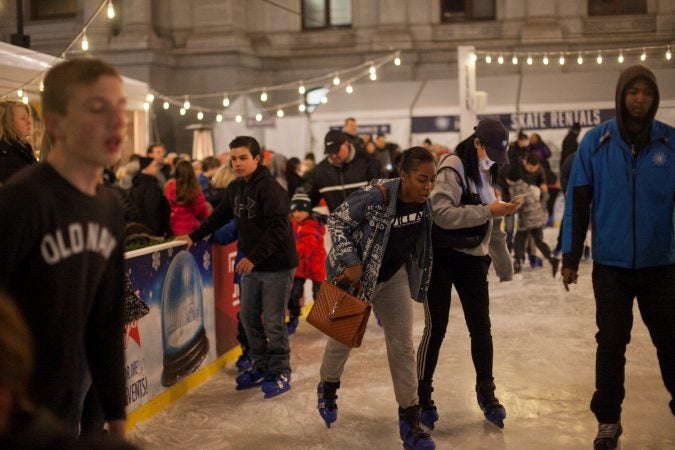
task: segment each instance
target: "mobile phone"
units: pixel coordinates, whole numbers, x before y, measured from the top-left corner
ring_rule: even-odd
[[[514,196],[511,201],[511,203],[518,205],[520,205],[524,202],[525,194],[521,194]]]

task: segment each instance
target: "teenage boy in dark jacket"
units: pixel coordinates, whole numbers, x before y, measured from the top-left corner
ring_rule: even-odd
[[[566,289],[577,280],[577,270],[589,221],[592,216],[592,252],[594,263],[592,276],[596,303],[597,342],[596,365],[596,389],[590,406],[599,423],[599,429],[594,444],[595,449],[614,449],[622,430],[620,420],[624,389],[625,351],[630,338],[633,319],[633,301],[636,297],[641,315],[655,345],[663,379],[672,399],[675,394],[675,265],[675,147],[675,128],[654,119],[659,103],[659,92],[654,74],[643,65],[634,65],[622,72],[616,87],[616,118],[595,127],[585,135],[575,156],[567,189],[563,237],[563,282]],[[671,411],[675,416],[675,398],[669,402]]]
[[[239,231],[238,245],[244,256],[234,268],[241,275],[240,288],[240,317],[248,339],[253,368],[237,376],[237,389],[246,389],[261,385],[266,399],[290,390],[290,353],[285,318],[286,302],[289,297],[294,273],[298,260],[289,219],[290,208],[288,194],[261,162],[261,147],[253,137],[239,136],[229,144],[232,167],[238,178],[229,185],[224,199],[200,227],[189,235],[178,237],[188,241],[188,245],[213,233],[235,217]]]
[[[0,290],[6,290],[16,301],[35,339],[35,368],[32,384],[34,400],[68,422],[71,433],[77,434],[83,400],[88,388],[82,381],[86,373],[87,363],[111,433],[123,436],[125,431],[125,387],[123,337],[124,285],[124,226],[121,205],[110,191],[99,186],[104,167],[113,165],[120,159],[126,127],[125,110],[127,105],[121,77],[113,67],[95,58],[66,61],[51,69],[45,77],[42,101],[46,130],[53,145],[45,163],[35,164],[15,176],[0,191],[0,249]]]

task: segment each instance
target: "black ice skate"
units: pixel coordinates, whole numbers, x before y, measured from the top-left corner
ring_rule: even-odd
[[[506,412],[504,406],[500,404],[498,399],[494,395],[495,386],[493,382],[488,383],[484,382],[476,385],[477,399],[480,408],[484,413],[486,419],[500,428],[504,428],[504,420],[506,417]]]
[[[320,382],[317,387],[318,405],[319,413],[328,428],[337,420],[337,406],[336,401],[337,397],[336,392],[340,386],[340,382]]]

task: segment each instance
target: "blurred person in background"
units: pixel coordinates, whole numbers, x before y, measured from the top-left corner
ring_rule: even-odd
[[[34,155],[32,147],[29,141],[32,131],[32,123],[30,110],[29,106],[19,101],[5,100],[0,101],[0,186],[6,182],[10,176],[27,166],[38,162]]]
[[[179,161],[176,166],[175,177],[169,180],[165,186],[165,194],[170,206],[170,224],[173,235],[188,234],[196,229],[200,224],[209,215],[211,210],[206,202],[203,194],[196,179],[192,164],[186,161]]]

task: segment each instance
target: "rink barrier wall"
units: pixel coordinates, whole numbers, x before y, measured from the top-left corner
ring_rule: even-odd
[[[242,352],[241,347],[236,347],[208,365],[189,376],[132,412],[128,414],[126,426],[128,432],[138,424],[146,421],[205,382],[220,371],[225,367],[233,364]]]

